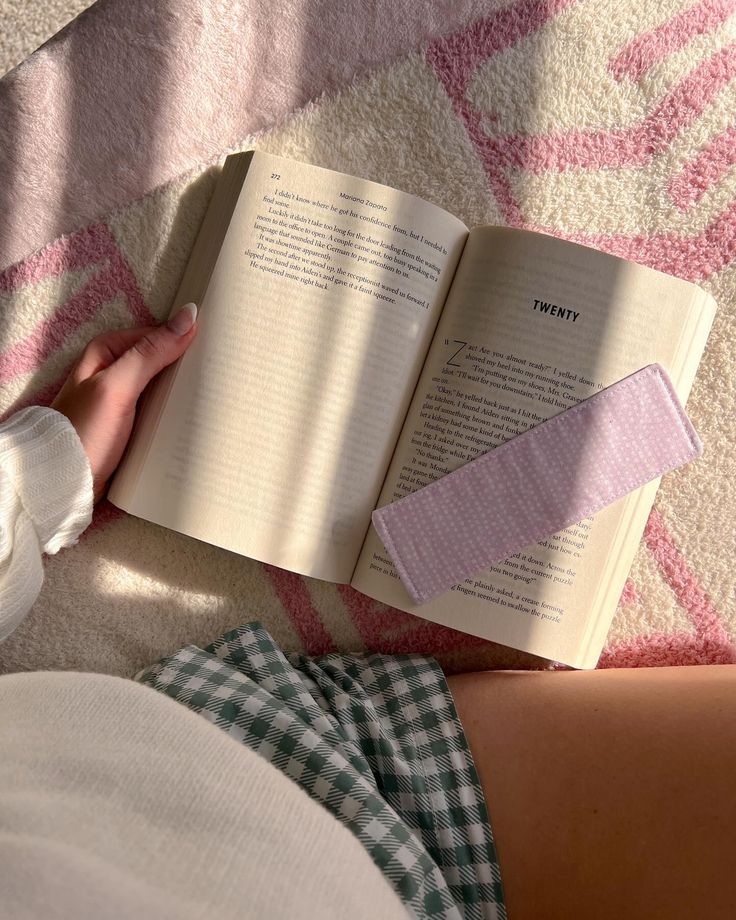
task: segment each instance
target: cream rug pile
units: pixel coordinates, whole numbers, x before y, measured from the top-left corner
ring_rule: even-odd
[[[0,0],[0,76],[11,70],[90,5],[89,0]]]
[[[102,330],[163,318],[169,307],[225,152],[255,144],[266,150],[377,180],[434,201],[471,225],[485,223],[533,227],[583,242],[700,283],[715,296],[720,309],[687,409],[705,445],[705,458],[665,478],[612,627],[601,667],[735,661],[735,466],[736,184],[736,2],[732,0],[494,0],[447,4],[262,2],[102,0],[53,41],[0,82],[0,381],[3,410],[51,400],[83,343]],[[0,649],[0,669],[73,668],[128,675],[182,644],[207,642],[224,629],[258,617],[285,648],[435,652],[449,668],[545,666],[538,660],[387,609],[349,589],[313,581],[245,559],[103,507],[80,544],[48,560],[44,591],[27,620]]]

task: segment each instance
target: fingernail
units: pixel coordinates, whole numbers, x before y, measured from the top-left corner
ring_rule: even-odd
[[[196,320],[198,310],[194,303],[188,303],[180,308],[167,322],[167,327],[179,336],[185,335],[192,327]]]

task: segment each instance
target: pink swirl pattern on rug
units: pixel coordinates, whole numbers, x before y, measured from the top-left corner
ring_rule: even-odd
[[[651,67],[685,46],[696,36],[706,34],[714,30],[736,11],[734,0],[700,0],[702,1],[676,15],[660,26],[635,38],[609,63],[609,68],[615,79],[620,80],[627,78],[634,82],[638,81]]]
[[[716,185],[736,163],[736,128],[731,127],[719,135],[692,159],[688,161],[682,171],[671,179],[668,188],[670,196],[680,211],[684,212],[698,203],[708,190]]]

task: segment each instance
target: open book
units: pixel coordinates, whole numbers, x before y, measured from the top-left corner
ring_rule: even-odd
[[[421,606],[412,604],[371,524],[371,510],[408,494],[645,365],[658,361],[668,370],[680,400],[685,403],[714,317],[714,300],[695,285],[551,236],[495,227],[469,228],[441,208],[383,185],[253,151],[227,158],[174,304],[198,303],[200,332],[185,356],[160,376],[146,395],[128,452],[111,488],[110,500],[132,514],[241,554],[309,576],[349,584],[375,599],[430,620],[577,667],[595,666],[659,484],[652,482],[590,518],[516,555]]]

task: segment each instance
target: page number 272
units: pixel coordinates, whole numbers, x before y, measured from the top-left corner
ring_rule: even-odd
[[[271,179],[278,180],[280,180],[281,176],[281,175],[276,173],[272,173],[271,175]]]

